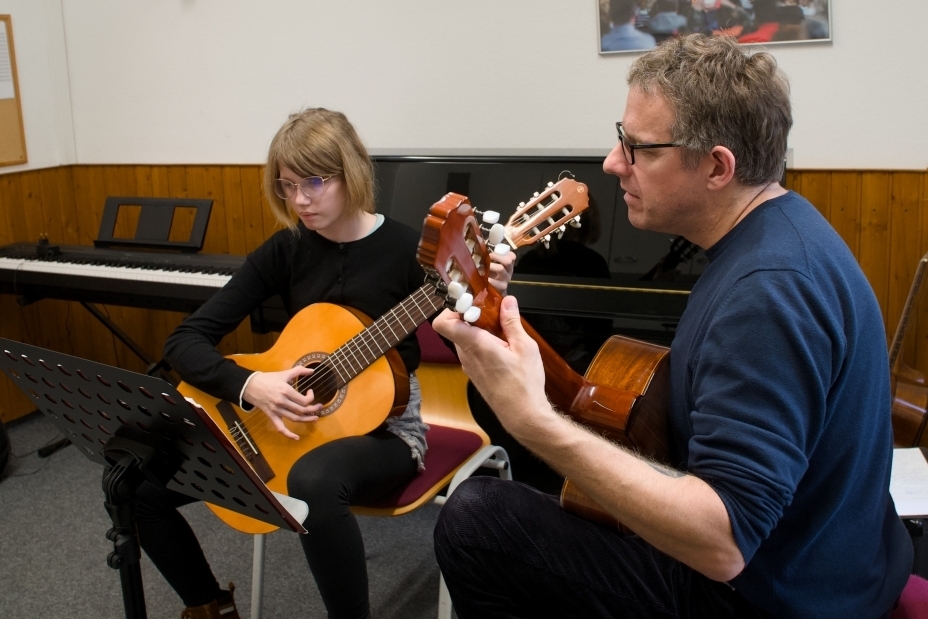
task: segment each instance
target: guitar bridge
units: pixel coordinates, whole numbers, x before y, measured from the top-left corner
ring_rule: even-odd
[[[230,433],[245,456],[250,459],[256,456],[260,453],[250,436],[246,428],[237,420],[233,427],[229,429]]]
[[[261,480],[266,483],[275,477],[275,473],[257,448],[246,427],[241,422],[230,403],[221,400],[216,406],[226,424],[229,432],[243,456]]]

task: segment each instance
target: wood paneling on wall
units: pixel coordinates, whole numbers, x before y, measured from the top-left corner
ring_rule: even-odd
[[[35,241],[45,232],[53,244],[91,245],[97,234],[106,196],[209,198],[215,200],[203,252],[245,255],[279,227],[265,204],[261,188],[262,166],[203,166],[97,165],[71,166],[0,175],[0,245]],[[808,198],[834,226],[857,258],[872,285],[882,311],[888,342],[894,333],[919,260],[928,250],[927,172],[897,171],[796,171],[787,172],[787,186]],[[144,373],[146,365],[78,303],[45,299],[21,308],[13,295],[0,295],[0,337],[13,339]],[[178,313],[103,305],[104,312],[145,350],[150,358],[159,360],[164,340],[184,316]],[[903,358],[908,364],[928,374],[928,303],[918,303],[912,319]],[[274,335],[252,335],[247,322],[220,343],[223,353],[264,351],[274,342]],[[34,407],[5,376],[0,379],[0,420],[10,421],[30,412]]]
[[[202,252],[247,254],[279,227],[266,206],[261,187],[262,166],[71,166],[0,175],[0,246],[15,242],[34,242],[45,232],[52,244],[91,245],[97,236],[105,200],[108,196],[211,198],[214,204]],[[0,336],[60,351],[139,372],[146,372],[146,364],[77,302],[43,300],[20,308],[14,295],[0,294]],[[185,315],[180,313],[100,305],[105,314],[143,348],[150,359],[159,360],[165,339]],[[221,341],[220,348],[224,353],[265,351],[274,341],[274,336],[252,334],[247,323]],[[31,403],[5,375],[0,380],[0,420],[13,420],[33,410]]]

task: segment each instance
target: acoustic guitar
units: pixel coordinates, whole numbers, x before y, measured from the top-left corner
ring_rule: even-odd
[[[891,375],[892,400],[891,415],[894,439],[894,444],[899,447],[928,447],[928,433],[925,426],[928,421],[928,386],[926,386],[924,374],[905,364],[900,354],[904,345],[911,316],[928,269],[928,253],[920,260],[898,325],[889,349],[889,364]]]
[[[596,354],[585,376],[577,374],[523,318],[522,325],[539,347],[545,370],[545,391],[551,401],[559,410],[598,433],[643,455],[665,463],[670,462],[671,446],[667,414],[669,385],[668,348],[620,336],[610,337]],[[463,242],[463,238],[476,238],[475,234],[465,232],[477,226],[465,197],[446,198],[431,207],[423,229],[423,238],[417,258],[429,274],[448,282],[459,281],[473,299],[472,308],[462,315],[465,320],[502,338],[503,334],[499,323],[499,308],[502,297],[488,282],[486,274],[476,266],[487,259],[471,259],[474,253],[486,255],[486,248],[478,241],[473,247]],[[619,526],[616,520],[569,479],[564,482],[561,494],[561,504],[564,509],[588,519],[610,526]]]
[[[447,281],[428,275],[423,286],[376,321],[351,308],[325,303],[312,304],[293,316],[269,351],[228,357],[243,368],[266,372],[279,371],[300,365],[314,369],[314,374],[294,380],[293,387],[303,393],[312,388],[316,402],[325,404],[316,423],[283,422],[301,439],[295,441],[279,434],[267,416],[259,411],[245,413],[235,404],[217,399],[184,382],[177,389],[195,402],[225,431],[269,489],[286,495],[286,479],[294,463],[311,449],[335,439],[366,434],[380,426],[391,415],[401,414],[409,399],[409,380],[403,364],[394,347],[445,305],[448,294],[446,282],[454,282],[454,273]],[[521,205],[505,226],[495,222],[491,212],[484,213],[485,222],[495,224],[491,228],[476,226],[468,228],[460,239],[463,246],[481,247],[484,251],[470,259],[468,267],[489,276],[489,259],[483,234],[487,233],[493,243],[504,243],[513,249],[536,242],[569,224],[578,225],[578,216],[588,205],[586,185],[566,177]],[[207,502],[208,507],[225,523],[242,532],[253,534],[272,532],[276,527]],[[464,197],[449,193],[446,199],[461,201]]]

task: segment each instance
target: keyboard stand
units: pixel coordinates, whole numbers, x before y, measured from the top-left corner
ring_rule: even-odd
[[[111,248],[118,247],[181,251],[187,253],[199,252],[202,248],[213,203],[212,199],[187,199],[131,197],[111,197],[106,199],[97,239],[93,240],[95,247]],[[86,309],[146,364],[146,374],[161,377],[176,386],[177,382],[170,373],[171,368],[164,358],[154,362],[146,355],[145,351],[96,306],[90,303],[80,302]],[[121,208],[139,207],[138,220],[133,238],[114,237]],[[171,233],[177,209],[195,209],[194,218],[189,237],[185,240],[171,240]]]
[[[94,242],[94,247],[107,248],[119,247],[178,251],[188,253],[198,252],[202,248],[213,202],[211,199],[185,199],[129,197],[107,197],[97,238]],[[146,374],[159,377],[176,386],[177,381],[171,373],[171,366],[163,359],[152,361],[141,346],[137,343],[94,304],[81,301],[81,305],[146,364]],[[116,237],[115,233],[120,210],[124,207],[140,207],[134,238]],[[180,241],[170,239],[177,208],[196,210],[188,239]],[[35,248],[39,256],[55,255],[59,248],[49,244],[47,237],[43,236]],[[39,457],[46,457],[71,443],[69,439],[64,438],[39,450]],[[18,304],[25,305],[35,300],[22,298]]]

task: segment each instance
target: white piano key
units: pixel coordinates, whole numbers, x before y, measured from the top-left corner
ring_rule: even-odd
[[[13,270],[25,272],[45,273],[122,280],[221,288],[231,279],[231,275],[199,273],[183,273],[178,271],[70,263],[59,261],[50,261],[15,259],[0,257],[0,269]]]

